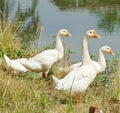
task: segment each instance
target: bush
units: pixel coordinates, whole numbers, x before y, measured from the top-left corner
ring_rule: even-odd
[[[14,25],[7,20],[8,21],[1,21],[0,19],[0,57],[1,57],[5,54],[10,54],[11,57],[15,57],[19,56],[19,57],[24,55],[25,53],[25,46],[23,42],[22,43],[22,38],[20,37],[20,33],[21,29],[20,31],[21,22],[14,24]]]

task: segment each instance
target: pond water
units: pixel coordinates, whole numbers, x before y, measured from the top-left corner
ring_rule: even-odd
[[[89,50],[91,55],[97,56],[99,48],[104,45],[109,45],[113,50],[116,54],[120,54],[120,4],[119,0],[118,1],[113,0],[107,1],[109,0],[92,0],[91,2],[87,0],[34,0],[2,0],[1,3],[1,10],[2,16],[0,17],[4,19],[8,18],[13,22],[22,20],[23,22],[22,27],[28,36],[31,34],[35,35],[37,31],[39,25],[43,25],[44,29],[40,34],[40,40],[38,35],[38,39],[32,40],[36,47],[42,47],[51,43],[56,39],[50,37],[56,35],[58,30],[62,28],[65,28],[69,30],[72,36],[71,38],[66,38],[62,39],[64,44],[64,47],[69,49],[74,52],[74,53],[70,55],[70,58],[71,62],[77,62],[81,60],[81,46],[83,38],[84,35],[87,30],[92,29],[96,29],[98,33],[101,37],[100,39],[92,40],[90,41],[89,46]],[[109,58],[113,58],[109,55],[105,55]]]

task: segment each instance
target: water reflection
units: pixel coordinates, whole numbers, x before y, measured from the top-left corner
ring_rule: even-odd
[[[106,32],[111,32],[109,33],[120,30],[117,28],[120,28],[120,7],[117,5],[111,5],[113,6],[109,6],[106,8],[107,7],[101,8],[99,9],[99,13],[98,11],[96,12],[99,19],[98,26],[99,28]]]
[[[63,10],[64,11],[69,11],[67,10],[75,11],[77,9],[85,8],[89,10],[91,14],[95,14],[99,20],[98,21],[98,25],[97,23],[98,28],[106,32],[110,32],[110,33],[119,29],[115,29],[120,27],[120,0],[109,0],[109,3],[108,0],[91,0],[93,1],[87,0],[64,0],[64,2],[60,0],[52,0],[53,3],[59,7],[59,9]]]
[[[0,19],[3,20],[7,20],[8,18],[11,22],[15,23],[16,22],[20,22],[20,20],[23,24],[22,23],[22,28],[26,34],[27,34],[29,38],[33,39],[33,36],[35,36],[35,34],[37,27],[39,23],[39,18],[40,18],[37,14],[36,8],[38,3],[38,0],[26,0],[28,1],[22,0],[1,0],[0,3],[0,8],[1,6],[0,13],[1,11],[0,15]]]
[[[67,28],[71,31],[72,31],[73,38],[70,39],[65,42],[68,46],[68,48],[72,49],[73,52],[77,52],[79,54],[74,54],[73,57],[73,61],[79,61],[81,47],[80,44],[82,42],[82,38],[85,32],[90,28],[94,28],[98,30],[103,37],[107,37],[103,40],[100,40],[99,43],[97,41],[92,43],[94,46],[90,47],[91,51],[98,51],[99,47],[103,44],[108,44],[118,51],[120,51],[117,45],[120,43],[118,43],[120,32],[120,0],[69,0],[39,0],[0,0],[0,18],[1,20],[5,20],[9,18],[12,23],[21,21],[22,23],[22,28],[26,34],[30,41],[31,40],[35,40],[35,41],[35,44],[40,43],[36,39],[37,36],[36,33],[40,25],[44,26],[45,30],[45,34],[43,38],[42,35],[40,41],[46,45],[51,43],[51,39],[48,37],[56,34],[58,29],[63,27]]]
[[[61,9],[63,10],[72,9],[84,7],[88,8],[92,8],[100,6],[107,6],[115,4],[120,4],[120,1],[118,0],[108,0],[110,1],[106,0],[63,0],[65,1],[57,0],[53,0],[51,1]]]

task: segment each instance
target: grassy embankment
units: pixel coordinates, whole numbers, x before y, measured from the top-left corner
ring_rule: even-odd
[[[14,30],[8,22],[6,26],[4,24],[4,29],[0,29],[0,44],[1,52],[0,50],[1,55],[0,76],[0,112],[3,113],[88,113],[88,110],[90,106],[96,106],[101,107],[104,113],[119,113],[120,107],[120,77],[119,72],[120,74],[120,68],[119,63],[117,66],[111,76],[106,75],[106,73],[103,73],[97,76],[95,80],[90,86],[84,95],[82,102],[78,105],[74,105],[71,101],[71,99],[65,96],[62,92],[58,92],[54,90],[54,85],[51,78],[47,81],[45,81],[41,79],[35,79],[28,76],[32,74],[31,73],[21,74],[16,74],[18,75],[13,74],[10,70],[7,70],[4,61],[4,59],[2,59],[4,53],[7,53],[10,57],[15,58],[23,57],[24,56],[28,54],[25,52],[24,48],[20,39],[18,35],[19,33],[18,25]],[[57,68],[56,67],[56,72],[60,75],[65,73],[57,72]]]

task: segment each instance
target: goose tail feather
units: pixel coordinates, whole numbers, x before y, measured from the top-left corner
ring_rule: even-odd
[[[8,67],[9,67],[10,58],[6,55],[4,55],[4,58]]]
[[[59,82],[60,84],[60,81],[57,77],[53,76],[52,77],[55,84],[56,86]]]

